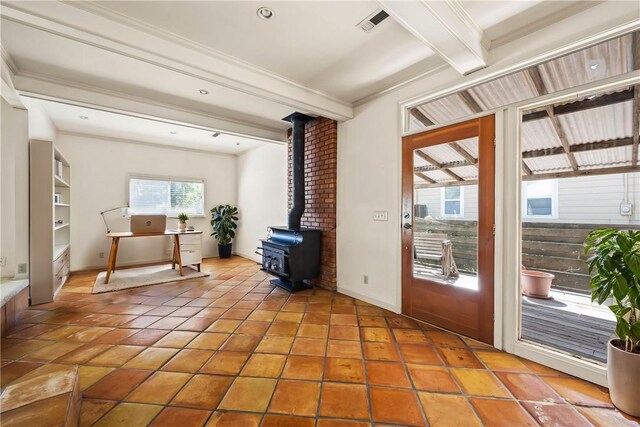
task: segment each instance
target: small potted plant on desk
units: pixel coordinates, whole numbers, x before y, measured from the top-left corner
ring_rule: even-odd
[[[220,258],[230,258],[232,253],[232,241],[235,236],[235,231],[237,227],[236,221],[238,220],[238,209],[230,205],[220,205],[211,209],[211,223],[213,230],[211,236],[215,237],[218,243],[219,254]]]
[[[615,332],[616,338],[609,340],[607,352],[607,376],[610,396],[614,405],[624,412],[636,417],[640,416],[640,231],[608,229],[595,230],[588,235],[585,242],[585,252],[594,249],[594,255],[588,259],[588,267],[591,277],[592,301],[596,301],[601,305],[607,301],[615,301],[609,307],[615,315],[617,322]]]
[[[183,232],[186,230],[187,226],[186,221],[190,219],[186,213],[181,213],[178,215],[179,225],[179,229],[182,233]]]

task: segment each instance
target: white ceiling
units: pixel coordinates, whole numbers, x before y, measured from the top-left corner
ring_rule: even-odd
[[[355,25],[381,7],[376,1],[259,1],[218,1],[186,2],[170,1],[161,2],[133,1],[120,2],[106,1],[95,4],[112,11],[228,55],[276,74],[350,102],[370,94],[370,84],[387,79],[386,85],[396,84],[393,75],[433,55],[429,48],[392,19],[388,19],[369,33],[365,33]],[[270,20],[258,19],[256,11],[261,6],[267,6],[275,13]]]
[[[14,74],[14,86],[23,95],[62,101],[62,106],[48,106],[58,127],[69,131],[122,135],[121,120],[103,118],[98,130],[89,132],[86,124],[74,122],[64,114],[81,115],[67,104],[96,106],[99,110],[122,110],[174,119],[189,116],[201,126],[284,141],[287,124],[280,119],[295,111],[342,120],[353,117],[353,103],[455,62],[455,49],[474,45],[467,55],[481,54],[481,61],[489,62],[491,44],[524,35],[596,3],[580,1],[425,1],[420,12],[442,24],[440,29],[425,28],[417,32],[397,11],[369,33],[363,32],[355,25],[382,6],[378,1],[340,1],[105,1],[95,2],[29,1],[2,1],[2,56]],[[135,122],[127,129],[128,135],[170,143],[181,138],[165,138],[165,128],[142,136],[135,133],[141,123]],[[275,14],[271,20],[258,19],[256,9],[269,6]],[[192,144],[208,147],[208,140],[191,135]],[[424,38],[435,31],[436,40]],[[198,89],[205,89],[210,93],[201,96]]]
[[[41,108],[49,117],[57,129],[63,132],[79,134],[93,135],[114,140],[134,141],[152,144],[207,151],[237,155],[267,143],[279,143],[223,133],[216,137],[212,136],[215,130],[196,127],[188,125],[177,124],[129,115],[93,109],[55,102],[23,97],[23,102],[27,108]]]

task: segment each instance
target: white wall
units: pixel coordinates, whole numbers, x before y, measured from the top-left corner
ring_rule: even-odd
[[[205,179],[205,217],[191,219],[188,223],[203,231],[202,253],[204,257],[217,256],[217,243],[211,235],[208,209],[218,204],[237,204],[236,191],[236,157],[231,155],[192,151],[119,141],[115,142],[102,138],[58,133],[57,145],[71,165],[71,269],[75,271],[90,268],[105,267],[107,260],[110,242],[105,236],[105,226],[99,213],[104,210],[128,204],[128,174],[141,174]],[[121,240],[118,254],[118,265],[129,265],[170,259],[171,253],[170,238],[151,237]],[[112,231],[129,231],[129,222],[118,217],[118,212],[112,212],[109,217]],[[168,218],[168,227],[177,226],[177,220]],[[98,257],[100,252],[104,253],[105,258]]]
[[[237,205],[239,209],[240,218],[238,231],[234,244],[234,252],[245,257],[258,261],[260,257],[254,253],[260,239],[266,238],[267,226],[285,225],[287,221],[287,145],[267,144],[262,147],[254,149],[239,156],[237,160],[237,182],[238,194]]]
[[[401,305],[401,243],[400,239],[401,173],[401,135],[403,131],[400,103],[425,96],[439,94],[495,76],[505,71],[539,62],[547,58],[550,52],[559,52],[563,49],[573,49],[577,43],[588,43],[594,35],[637,21],[637,6],[631,2],[605,2],[522,38],[498,47],[491,52],[491,66],[463,77],[449,68],[433,73],[395,90],[385,93],[354,109],[354,118],[338,125],[338,200],[337,237],[338,291],[399,312]],[[373,222],[372,215],[375,210],[389,211],[388,222]],[[363,275],[368,275],[368,284],[363,284]],[[506,141],[512,145],[516,141]]]
[[[1,117],[0,126],[1,130],[0,147],[0,242],[0,256],[6,258],[6,267],[0,267],[0,277],[7,277],[26,278],[28,274],[18,274],[18,264],[26,263],[28,267],[29,255],[29,236],[28,232],[29,210],[28,149],[28,114],[25,109],[13,107],[2,98],[1,103]]]

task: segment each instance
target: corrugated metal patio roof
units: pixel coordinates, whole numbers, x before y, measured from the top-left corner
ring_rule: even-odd
[[[573,176],[596,171],[605,173],[640,170],[640,154],[638,149],[640,85],[567,103],[547,106],[524,114],[521,132],[524,180],[559,176]],[[416,129],[464,118],[470,115],[612,76],[618,75],[640,68],[640,36],[636,32],[592,47],[428,103],[411,110],[410,127]],[[416,174],[416,185],[435,185],[446,182],[471,183],[477,179],[477,140],[457,141],[457,146],[443,145],[424,148],[414,155]]]

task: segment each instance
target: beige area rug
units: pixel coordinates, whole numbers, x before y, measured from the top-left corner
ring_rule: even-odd
[[[180,276],[179,270],[177,266],[175,270],[171,269],[171,264],[165,265],[158,265],[135,268],[119,269],[112,273],[108,284],[105,284],[106,272],[100,272],[97,277],[92,290],[93,294],[109,292],[164,283],[180,281],[209,276],[209,273],[200,272],[190,267],[183,267],[184,276]]]

